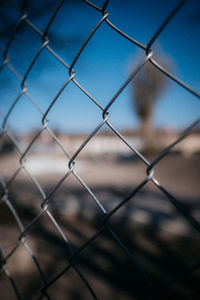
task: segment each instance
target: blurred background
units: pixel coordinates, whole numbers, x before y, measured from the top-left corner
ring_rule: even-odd
[[[24,227],[28,226],[40,212],[45,195],[49,195],[49,210],[76,251],[101,228],[105,216],[95,201],[96,197],[108,213],[125,199],[130,198],[109,220],[112,227],[156,287],[156,299],[168,299],[174,295],[177,299],[197,299],[199,294],[198,264],[199,254],[199,235],[157,186],[150,180],[131,198],[133,192],[146,178],[147,162],[153,162],[170,145],[184,135],[184,130],[196,122],[186,137],[169,151],[154,167],[154,177],[198,223],[200,219],[199,185],[200,167],[200,139],[199,114],[200,66],[199,54],[200,50],[200,4],[198,0],[186,1],[152,44],[153,58],[164,68],[196,92],[191,93],[147,62],[119,95],[109,108],[109,123],[103,125],[79,153],[79,149],[102,121],[102,113],[132,72],[144,61],[146,54],[144,50],[159,27],[179,1],[109,1],[106,7],[109,21],[130,38],[125,37],[103,21],[77,58],[80,49],[93,29],[102,17],[102,12],[93,6],[103,7],[105,1],[63,1],[47,32],[49,43],[46,47],[41,37],[60,1],[0,1],[0,46],[1,56],[0,89],[1,93],[0,106],[1,133],[0,140],[0,161],[1,189],[0,224],[2,257],[10,254],[17,243],[20,231],[11,207],[16,211]],[[146,291],[146,282],[134,264],[130,264],[128,254],[121,250],[113,235],[107,229],[76,258],[76,264],[84,273],[99,299],[153,299]],[[38,261],[48,283],[66,267],[66,262],[71,254],[45,211],[28,232],[26,240]],[[18,299],[39,299],[40,290],[46,283],[41,280],[30,254],[22,243],[6,262],[6,267],[12,275],[20,295]],[[75,270],[72,268],[47,288],[53,299],[90,299],[90,294]],[[16,299],[16,291],[9,289],[9,277],[3,271],[0,282],[4,299]],[[75,172],[65,178],[70,166],[70,157],[75,157]],[[20,18],[22,8],[28,17],[13,31]],[[71,65],[76,75],[67,85]],[[175,284],[168,284],[175,277]],[[131,38],[137,41],[139,46],[132,42]],[[47,128],[42,124],[48,120]]]

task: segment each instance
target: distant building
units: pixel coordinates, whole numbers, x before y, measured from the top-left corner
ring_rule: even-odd
[[[114,157],[122,155],[128,155],[132,154],[131,149],[116,135],[112,132],[101,132],[93,137],[84,147],[79,155],[82,157],[99,157],[112,156]],[[87,134],[67,134],[56,132],[55,135],[59,142],[65,149],[70,155],[74,154],[79,148],[88,136]],[[175,146],[171,151],[178,151],[185,154],[191,154],[195,153],[200,152],[200,132],[195,131]],[[37,139],[33,144],[32,148],[32,152],[55,152],[59,151],[59,146],[54,139],[48,132],[43,132]],[[159,151],[167,147],[175,141],[182,134],[169,130],[165,129],[163,130],[158,130],[156,133],[156,146]],[[123,137],[131,147],[137,149],[135,150],[141,151],[143,146],[142,141],[137,131],[127,130],[121,133]],[[36,132],[29,134],[25,136],[20,137],[20,141],[25,149],[31,141],[36,136]]]

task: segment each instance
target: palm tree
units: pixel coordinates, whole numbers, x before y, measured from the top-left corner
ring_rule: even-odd
[[[166,76],[149,62],[147,62],[144,66],[139,72],[136,76],[133,81],[133,88],[135,105],[137,113],[140,119],[140,133],[143,143],[143,151],[148,152],[155,151],[154,133],[153,122],[153,116],[155,104],[164,90],[166,83]],[[163,59],[159,59],[159,63],[165,67],[170,64],[168,64],[166,59],[162,58]]]

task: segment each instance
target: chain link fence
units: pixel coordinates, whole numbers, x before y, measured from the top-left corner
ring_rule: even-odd
[[[152,47],[165,28],[182,8],[186,1],[180,1],[162,23],[146,45],[128,35],[110,21],[108,0],[100,6],[86,0],[81,1],[81,5],[90,6],[98,15],[98,21],[87,37],[69,65],[51,46],[51,39],[48,34],[51,27],[53,27],[56,16],[62,9],[65,1],[58,1],[43,31],[29,19],[27,11],[28,1],[24,0],[20,5],[10,1],[1,3],[1,8],[5,13],[5,18],[9,18],[9,7],[17,11],[19,17],[12,26],[12,30],[2,50],[1,75],[10,70],[19,85],[12,94],[20,89],[15,99],[9,106],[6,113],[1,112],[1,138],[4,152],[15,151],[17,155],[17,169],[8,172],[12,159],[4,157],[1,161],[2,174],[9,173],[0,177],[1,187],[1,278],[1,299],[166,299],[172,294],[183,299],[194,299],[200,294],[197,275],[200,264],[197,253],[199,237],[200,224],[193,211],[162,184],[154,171],[183,140],[187,139],[199,125],[200,119],[196,120],[170,144],[151,160],[133,145],[110,121],[110,109],[128,85],[146,64],[150,63],[187,93],[191,93],[199,102],[200,94],[171,73],[156,61]],[[131,73],[115,93],[111,100],[104,106],[76,79],[76,64],[103,23],[122,38],[132,43],[143,51],[144,58]],[[131,190],[116,188],[115,192],[105,195],[99,189],[93,189],[76,166],[76,163],[92,140],[101,132],[102,128],[108,128],[115,137],[143,166],[142,178]],[[96,107],[101,120],[94,130],[89,133],[74,151],[70,153],[68,146],[51,128],[49,116],[65,90],[66,93],[70,83],[76,86]],[[162,240],[152,230],[150,225],[142,229],[134,221],[127,226],[127,215],[134,207],[138,195],[151,204],[152,194],[144,189],[150,182],[160,194],[156,202],[161,206],[167,203],[174,209],[190,232],[187,242],[183,242],[172,259]],[[54,59],[66,69],[67,79],[45,110],[40,107],[40,101],[31,95],[31,90],[27,82],[30,75],[34,70],[37,61],[45,49]],[[28,166],[32,158],[28,155],[44,134],[51,139],[65,158],[65,173],[59,180],[54,177],[46,190],[43,183],[44,178],[38,179]],[[12,63],[13,57],[9,51],[15,41],[15,37],[21,34],[22,26],[31,29],[40,37],[41,44],[25,72],[21,76],[21,70],[17,70]],[[40,115],[39,129],[31,135],[31,139],[22,142],[13,129],[8,124],[20,101],[29,101]],[[55,206],[60,204],[59,191],[70,204],[68,210],[76,212],[68,218],[61,210],[57,213]],[[63,187],[66,182],[74,180],[80,184],[80,190],[70,194]],[[168,242],[176,248],[176,241],[167,235]],[[16,179],[25,173],[26,180],[20,182]],[[189,258],[189,262],[182,264],[179,257]],[[146,248],[157,248],[153,256]],[[186,254],[182,254],[189,245],[193,250]],[[26,118],[21,110],[21,118],[26,127]],[[83,218],[84,204],[88,210]],[[160,254],[163,250],[166,256],[161,259]],[[106,288],[107,283],[112,287],[112,291]],[[120,213],[124,218],[116,218]],[[191,285],[189,293],[186,285]],[[75,120],[77,112],[73,112]],[[93,217],[89,215],[93,209]],[[115,203],[112,198],[118,199]]]

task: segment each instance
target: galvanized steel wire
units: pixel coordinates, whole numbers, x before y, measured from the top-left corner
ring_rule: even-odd
[[[20,18],[14,27],[9,39],[2,52],[3,61],[0,69],[3,73],[5,68],[9,69],[19,81],[21,88],[19,93],[14,101],[8,110],[6,115],[2,116],[2,130],[1,137],[7,136],[12,142],[17,150],[19,155],[18,167],[7,182],[1,177],[1,184],[2,188],[1,197],[1,203],[6,204],[13,216],[20,231],[18,241],[12,250],[7,254],[1,246],[1,271],[9,280],[17,299],[23,298],[18,289],[15,279],[9,271],[8,262],[20,245],[24,246],[35,264],[43,285],[38,299],[52,299],[48,289],[67,272],[71,269],[75,271],[90,293],[93,299],[98,299],[98,295],[95,292],[77,264],[76,260],[80,253],[92,243],[107,230],[113,237],[136,268],[138,272],[142,277],[147,287],[147,295],[153,297],[157,288],[164,288],[180,278],[176,275],[160,287],[154,286],[149,277],[137,261],[134,256],[113,229],[109,222],[110,218],[133,198],[150,181],[162,192],[177,210],[198,233],[200,232],[200,224],[166,188],[159,183],[159,179],[154,174],[154,168],[164,157],[168,155],[173,148],[190,134],[200,123],[200,118],[193,122],[181,135],[176,141],[165,149],[151,162],[138,150],[129,143],[119,130],[116,129],[109,119],[110,115],[109,110],[121,93],[140,71],[148,61],[149,62],[178,85],[193,94],[199,102],[200,97],[200,93],[176,77],[156,61],[152,47],[154,43],[182,7],[186,1],[182,0],[177,5],[165,19],[146,45],[128,35],[110,21],[107,7],[109,0],[105,1],[104,5],[100,7],[89,1],[83,0],[84,5],[88,5],[99,13],[99,20],[87,37],[70,64],[61,58],[52,47],[50,38],[48,36],[49,28],[54,25],[54,20],[57,14],[62,8],[64,0],[58,2],[57,6],[43,32],[34,24],[29,20],[29,16],[26,10],[26,5],[27,1],[25,0],[21,7],[17,8],[20,13]],[[115,136],[121,140],[129,149],[135,155],[146,165],[146,175],[141,183],[125,198],[115,207],[108,212],[101,202],[76,171],[76,159],[87,144],[101,129],[104,126],[109,127]],[[106,106],[102,106],[87,90],[76,78],[76,63],[88,44],[102,24],[105,24],[122,37],[134,44],[144,52],[145,57],[132,72],[122,85],[115,93]],[[80,248],[75,250],[68,240],[57,220],[49,209],[49,204],[53,195],[70,175],[74,176],[80,183],[96,204],[100,214],[104,216],[104,220],[102,224],[93,236],[83,244]],[[76,85],[80,91],[86,95],[89,101],[94,103],[102,116],[102,120],[97,126],[87,137],[76,151],[71,155],[59,139],[53,132],[49,124],[48,117],[50,111],[54,109],[54,106],[62,93],[70,83]],[[45,213],[55,227],[58,233],[65,244],[69,256],[66,262],[66,267],[50,281],[47,280],[40,264],[26,239],[26,235],[32,227]],[[63,177],[47,195],[36,178],[26,167],[26,158],[30,150],[44,131],[48,133],[66,157],[66,162],[68,166],[68,170]],[[29,88],[27,80],[38,58],[45,48],[60,63],[65,67],[68,74],[67,80],[57,94],[52,100],[46,111],[42,110],[37,100],[33,98],[29,92]],[[42,199],[40,211],[27,227],[23,225],[17,210],[9,197],[8,190],[18,174],[22,169],[26,172],[32,183],[40,193]],[[41,115],[41,122],[40,129],[35,135],[24,151],[12,131],[7,125],[7,121],[14,110],[18,102],[24,94],[35,107]],[[16,70],[12,64],[12,55],[10,58],[9,51],[10,47],[22,23],[31,28],[41,39],[41,45],[23,76]],[[199,261],[195,265],[185,270],[186,273],[191,272],[199,268]]]

